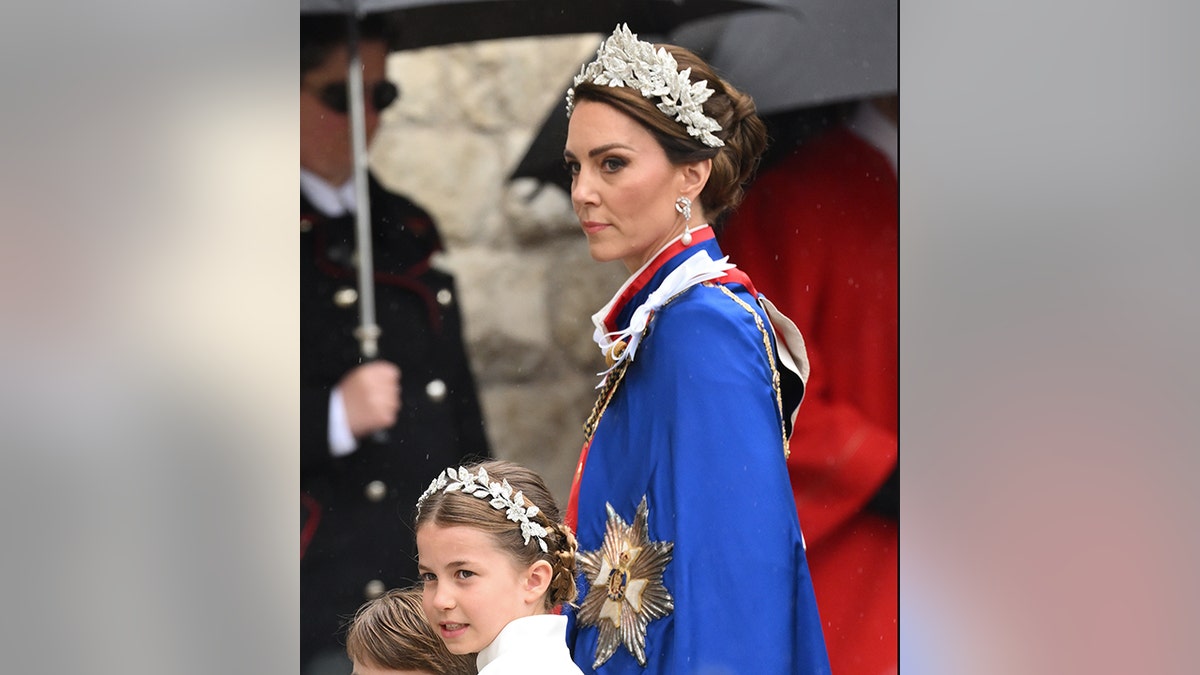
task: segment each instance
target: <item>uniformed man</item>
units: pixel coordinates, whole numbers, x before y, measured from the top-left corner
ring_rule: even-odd
[[[350,673],[339,631],[344,622],[365,600],[415,580],[415,548],[409,523],[413,505],[433,475],[470,457],[489,455],[474,382],[462,341],[460,316],[452,277],[430,267],[430,256],[442,246],[431,216],[411,201],[391,192],[371,177],[369,191],[380,355],[379,359],[364,363],[355,331],[360,316],[355,263],[355,195],[346,84],[349,63],[344,16],[301,16],[301,200],[300,221],[301,253],[301,661],[303,673]],[[367,21],[360,32],[368,143],[377,127],[379,112],[397,98],[397,88],[385,77],[386,42],[378,24]]]

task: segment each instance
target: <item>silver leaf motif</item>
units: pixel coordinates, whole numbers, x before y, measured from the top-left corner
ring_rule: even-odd
[[[461,491],[465,494],[487,500],[492,507],[505,513],[507,519],[520,524],[521,530],[525,544],[529,543],[531,537],[537,539],[542,552],[548,551],[545,539],[549,531],[542,525],[531,520],[542,512],[518,491],[513,495],[513,489],[506,479],[501,482],[492,482],[485,469],[481,467],[478,473],[473,475],[464,467],[449,467],[433,480],[417,502],[418,514],[422,505],[428,497],[440,491],[449,492]]]
[[[712,118],[704,114],[702,106],[715,91],[707,86],[707,81],[690,82],[691,68],[679,72],[677,62],[671,54],[661,47],[656,52],[652,44],[639,40],[626,24],[619,24],[611,36],[601,43],[595,60],[583,66],[566,95],[566,108],[568,117],[573,113],[575,87],[585,82],[593,82],[598,85],[619,86],[638,90],[644,98],[660,98],[657,108],[667,116],[684,125],[690,135],[709,147],[722,147],[725,143],[711,132],[721,131],[721,126]]]

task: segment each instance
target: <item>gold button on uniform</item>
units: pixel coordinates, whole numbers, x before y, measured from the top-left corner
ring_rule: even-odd
[[[385,483],[379,480],[375,480],[368,483],[365,487],[364,493],[367,499],[372,502],[379,502],[384,499],[387,493],[387,488]]]
[[[439,304],[443,306],[449,306],[453,301],[453,293],[448,289],[443,288],[438,291],[436,295],[436,299]]]
[[[441,402],[445,397],[447,393],[447,387],[443,380],[435,379],[429,382],[426,387],[426,392],[429,398],[435,402]]]
[[[371,600],[381,596],[386,590],[384,583],[377,579],[373,579],[366,584],[364,588],[364,595],[366,599]]]
[[[335,292],[333,296],[334,303],[339,307],[346,308],[354,305],[357,300],[358,296],[356,289],[349,287],[342,287]]]

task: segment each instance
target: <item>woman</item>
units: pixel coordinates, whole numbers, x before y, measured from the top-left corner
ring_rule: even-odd
[[[571,198],[596,261],[622,260],[632,276],[594,318],[596,340],[610,363],[590,419],[566,517],[579,539],[582,602],[570,614],[568,637],[576,661],[585,672],[695,672],[826,673],[828,664],[785,463],[790,426],[808,373],[802,340],[791,323],[755,292],[750,280],[722,257],[711,229],[738,203],[767,141],[751,99],[720,79],[695,54],[670,45],[658,50],[621,26],[600,46],[597,59],[584,67],[566,98],[570,121],[564,156],[572,177]]]

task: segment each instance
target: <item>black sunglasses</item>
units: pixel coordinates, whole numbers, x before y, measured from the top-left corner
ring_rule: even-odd
[[[316,91],[316,97],[330,110],[345,115],[349,109],[349,101],[346,81],[341,81],[328,84]],[[376,111],[382,111],[396,101],[399,95],[399,88],[393,82],[386,80],[378,81],[371,89],[369,99]]]

